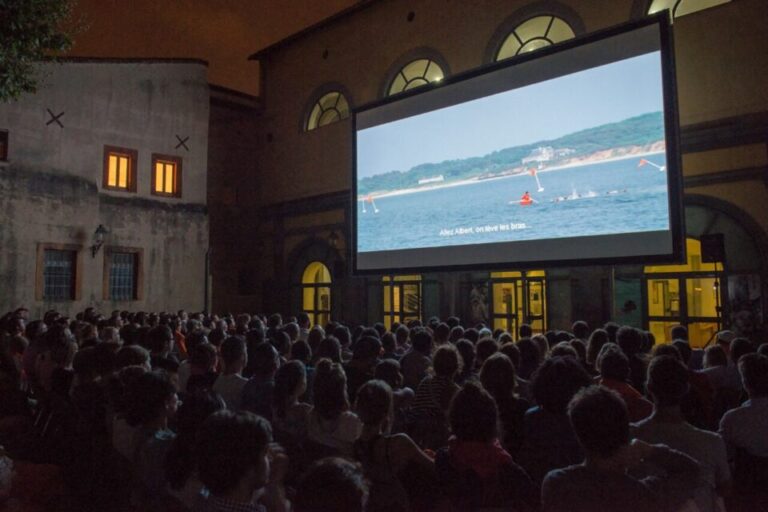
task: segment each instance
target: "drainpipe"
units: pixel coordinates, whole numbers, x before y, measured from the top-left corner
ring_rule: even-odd
[[[204,277],[204,302],[203,309],[206,313],[210,314],[209,308],[210,302],[210,286],[209,282],[210,276],[210,257],[211,249],[209,248],[206,252],[205,260]]]

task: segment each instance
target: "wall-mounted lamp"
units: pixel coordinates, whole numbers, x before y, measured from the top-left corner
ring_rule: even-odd
[[[100,223],[93,234],[93,245],[91,246],[92,256],[94,258],[102,246],[104,242],[104,236],[110,232]]]
[[[336,230],[332,230],[329,235],[328,237],[328,241],[331,247],[336,248],[337,248],[340,237],[339,236],[335,231]]]

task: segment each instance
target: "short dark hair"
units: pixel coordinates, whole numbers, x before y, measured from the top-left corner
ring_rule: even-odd
[[[477,357],[480,361],[484,361],[490,357],[498,351],[499,347],[497,342],[491,338],[483,338],[477,342],[476,347],[476,351]]]
[[[550,351],[550,357],[562,356],[563,357],[569,357],[575,360],[579,360],[578,353],[572,346],[569,341],[561,341],[556,344]]]
[[[584,340],[586,340],[590,333],[588,323],[582,320],[576,320],[572,325],[572,331],[575,337]]]
[[[399,387],[402,383],[403,375],[402,377],[400,363],[394,359],[382,359],[377,365],[374,372],[374,377],[387,383],[394,388]]]
[[[480,380],[483,386],[494,398],[499,406],[501,406],[506,403],[511,403],[513,393],[516,386],[516,377],[514,365],[508,357],[502,353],[496,353],[490,357],[484,362],[480,372]]]
[[[547,411],[557,414],[564,414],[569,402],[578,390],[591,384],[592,380],[587,372],[574,358],[556,356],[546,360],[533,376],[531,390],[536,402]]]
[[[621,326],[616,333],[616,342],[628,357],[631,357],[642,351],[643,346],[643,338],[639,330],[630,326]]]
[[[568,407],[568,413],[572,427],[581,446],[587,453],[595,453],[604,457],[613,455],[623,446],[629,442],[629,421],[627,409],[623,400],[616,392],[600,386],[590,386],[579,391],[571,401]]]
[[[436,376],[451,377],[460,369],[459,355],[457,349],[453,345],[448,344],[439,346],[433,358],[433,366]]]
[[[682,361],[682,356],[680,352],[677,347],[672,344],[659,344],[654,347],[652,353],[653,357],[666,356],[670,356]]]
[[[686,327],[682,325],[674,325],[670,330],[671,339],[675,340],[679,339],[684,341],[688,341],[688,332]]]
[[[266,375],[273,371],[277,368],[277,361],[278,355],[276,349],[269,343],[263,342],[253,347],[252,353],[248,355],[253,364],[252,367],[255,373],[261,375]]]
[[[605,344],[601,350],[597,360],[597,368],[601,377],[621,381],[625,381],[628,377],[630,373],[630,368],[628,358],[617,345],[611,343]]]
[[[705,365],[709,367],[716,366],[727,366],[728,362],[726,353],[722,346],[718,345],[711,345],[705,349],[704,356]]]
[[[456,342],[455,346],[462,359],[462,366],[465,372],[471,371],[475,365],[475,347],[469,340],[461,339]]]
[[[289,398],[296,393],[296,391],[302,380],[306,381],[306,371],[303,361],[292,360],[281,366],[277,371],[274,381],[273,404],[277,418],[284,418],[286,413]]]
[[[392,390],[388,383],[381,380],[370,380],[361,386],[357,391],[355,408],[358,416],[364,425],[375,425],[380,423],[389,415],[392,405]]]
[[[421,329],[411,335],[411,339],[413,348],[417,351],[428,356],[431,352],[432,348],[432,336],[425,330]]]
[[[215,347],[209,343],[197,344],[190,354],[189,361],[190,365],[207,370],[213,368],[216,362],[217,354]]]
[[[125,418],[129,425],[136,427],[155,418],[168,400],[175,394],[176,390],[165,371],[157,370],[144,373],[130,383],[127,390]]]
[[[198,434],[197,453],[199,478],[213,495],[222,495],[234,489],[248,471],[259,463],[259,458],[265,456],[265,451],[272,438],[271,426],[267,420],[250,412],[235,412],[223,410],[210,415],[202,424]]]
[[[730,351],[730,355],[731,359],[734,363],[738,363],[741,357],[747,354],[751,353],[756,352],[755,347],[749,339],[742,337],[737,337],[731,342]]]
[[[313,390],[314,406],[315,410],[321,418],[328,420],[334,420],[343,412],[349,408],[347,389],[347,381],[345,373],[340,364],[334,363],[329,359],[323,358],[318,361],[315,367],[315,376],[313,382]]]
[[[438,324],[434,329],[434,338],[439,341],[443,342],[447,341],[450,333],[450,328],[447,324],[443,322]]]
[[[129,366],[139,366],[146,365],[150,360],[150,355],[148,351],[139,345],[128,345],[122,347],[117,353],[116,363],[118,370]]]
[[[522,338],[531,337],[533,333],[532,327],[528,324],[523,323],[519,326],[518,330],[519,338]]]
[[[238,336],[230,336],[225,339],[220,348],[220,354],[223,361],[228,365],[230,365],[240,360],[246,353],[246,345],[244,340]]]
[[[312,356],[312,352],[310,347],[308,343],[304,340],[299,339],[291,345],[291,349],[290,358],[294,360],[298,360],[307,363],[311,360]]]
[[[170,345],[174,338],[173,333],[167,325],[158,325],[158,326],[151,328],[147,334],[147,344],[149,349],[154,352],[161,352],[165,350],[170,349]]]
[[[738,365],[744,386],[752,397],[764,397],[768,396],[768,357],[761,354],[754,353],[744,355],[739,361]]]
[[[505,354],[510,360],[515,368],[516,370],[520,364],[520,351],[514,342],[510,342],[503,343],[500,348],[499,352]]]
[[[474,441],[486,443],[492,441],[497,435],[497,427],[498,413],[496,404],[492,396],[477,383],[469,381],[453,396],[449,411],[449,422],[452,433],[461,441]]]
[[[298,482],[297,491],[293,502],[294,512],[326,512],[340,510],[347,512],[363,512],[367,499],[369,486],[363,474],[363,470],[359,464],[340,458],[330,457],[314,462]]]
[[[678,358],[670,355],[660,355],[652,359],[648,368],[648,376],[647,387],[653,398],[656,405],[664,407],[680,405],[683,397],[689,390],[689,385],[688,370]]]
[[[367,336],[365,336],[356,342],[353,348],[353,359],[358,360],[376,359],[378,357],[382,347],[381,342],[378,338]]]
[[[675,339],[671,344],[677,349],[680,354],[682,360],[686,365],[689,362],[693,352],[688,342],[682,339]]]

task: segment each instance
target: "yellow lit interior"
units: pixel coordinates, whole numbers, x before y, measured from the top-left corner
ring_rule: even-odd
[[[174,194],[176,191],[176,182],[175,178],[176,170],[176,164],[172,162],[162,161],[155,161],[155,180],[154,191],[166,194]]]
[[[108,159],[107,186],[128,189],[128,173],[129,159],[126,155],[113,154],[109,154]]]
[[[315,261],[311,263],[306,267],[302,277],[303,290],[302,295],[303,310],[309,315],[311,323],[317,325],[325,325],[330,321],[331,299],[331,290],[330,286],[316,286],[319,285],[331,285],[331,279],[330,271],[323,263]]]

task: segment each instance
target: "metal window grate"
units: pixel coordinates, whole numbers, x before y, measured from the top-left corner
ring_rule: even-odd
[[[111,300],[133,300],[135,297],[136,254],[132,253],[112,253],[111,258],[109,278],[109,294]]]
[[[74,300],[75,257],[76,259],[76,251],[56,250],[49,249],[44,251],[44,299],[51,300]]]

